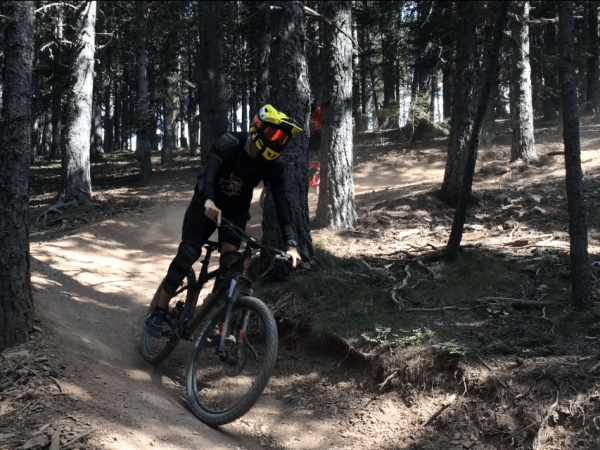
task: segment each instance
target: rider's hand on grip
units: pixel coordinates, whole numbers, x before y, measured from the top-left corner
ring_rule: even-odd
[[[294,247],[288,246],[286,252],[289,257],[291,260],[292,267],[295,268],[298,266],[301,261],[301,258],[296,247]]]
[[[211,199],[207,199],[204,204],[205,210],[205,215],[212,220],[220,227],[221,223],[221,209],[217,208],[215,204]]]

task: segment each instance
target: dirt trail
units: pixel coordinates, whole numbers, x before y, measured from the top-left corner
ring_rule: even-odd
[[[406,449],[491,450],[501,447],[497,435],[507,436],[530,423],[519,409],[505,409],[505,399],[461,394],[454,405],[432,425],[424,426],[453,392],[432,385],[444,365],[434,368],[428,383],[404,383],[401,388],[380,390],[371,372],[354,367],[345,354],[334,356],[307,349],[304,337],[292,330],[281,329],[278,359],[270,383],[257,404],[241,419],[218,429],[205,426],[190,413],[185,400],[184,375],[191,344],[183,341],[168,360],[156,367],[144,362],[138,351],[139,335],[148,304],[179,245],[181,224],[194,184],[193,160],[183,159],[178,167],[156,172],[155,186],[142,188],[124,179],[108,182],[97,193],[104,206],[92,210],[89,225],[80,226],[87,218],[77,209],[32,233],[31,257],[37,330],[28,342],[0,354],[0,376],[11,372],[17,386],[0,391],[0,449],[47,449],[50,437],[60,431],[63,446],[78,433],[93,432],[73,448],[96,450],[155,448],[168,450],[206,448],[217,449],[300,449],[335,448],[377,450]],[[325,229],[313,230],[313,239],[341,258],[379,258],[384,254],[426,245],[442,248],[447,238],[451,212],[431,195],[443,180],[446,142],[435,137],[415,144],[404,154],[396,135],[371,133],[355,137],[354,185],[361,226],[350,234]],[[472,218],[480,225],[465,230],[464,243],[502,249],[516,239],[535,243],[553,233],[556,249],[567,245],[565,196],[560,138],[553,130],[539,129],[536,139],[542,162],[526,167],[508,168],[509,135],[498,131],[495,151],[480,152],[475,190],[486,190],[485,203]],[[513,391],[527,387],[518,385],[529,372],[545,393],[554,393],[546,372],[550,359],[532,358],[519,367],[508,356],[486,355],[488,366],[470,365],[476,383],[485,382],[485,371],[505,378],[501,386],[492,377],[488,387],[510,386]],[[600,186],[595,175],[600,154],[596,145],[597,127],[594,121],[582,133],[582,158],[591,208],[596,206]],[[558,377],[576,378],[584,365],[586,373],[599,369],[590,348],[581,354],[575,338],[577,351],[557,356]],[[595,417],[597,394],[574,397],[562,389],[560,415],[575,424],[578,418],[564,408],[573,402],[584,405],[588,415]],[[517,211],[527,212],[517,227],[506,217],[499,227],[495,217],[503,214],[507,194]],[[256,189],[248,230],[255,238],[261,235],[261,215]],[[600,254],[600,238],[596,216],[590,215],[590,253]],[[566,442],[579,436],[580,430],[562,421],[552,429]],[[546,411],[555,396],[526,401],[525,411]],[[34,200],[36,216],[50,199],[49,186]],[[598,377],[583,375],[588,384],[576,383],[583,393]],[[316,210],[316,189],[309,189],[310,211]],[[451,314],[443,317],[445,329],[457,324]],[[29,445],[42,433],[45,445]],[[58,239],[60,221],[69,234]],[[535,215],[529,210],[539,203],[543,208]],[[523,252],[536,251],[531,244]],[[392,267],[396,276],[405,276]],[[457,394],[464,392],[459,382]]]
[[[274,394],[289,385],[288,373],[276,374],[258,404],[241,420],[218,429],[208,427],[196,420],[186,407],[182,382],[189,344],[183,342],[171,358],[156,368],[142,360],[137,348],[141,324],[149,301],[176,251],[188,196],[184,192],[177,201],[163,201],[159,191],[156,206],[140,209],[87,227],[81,231],[57,240],[32,242],[31,247],[33,284],[37,318],[42,331],[41,345],[47,354],[61,361],[60,383],[70,399],[62,413],[75,413],[102,428],[92,436],[90,443],[98,448],[115,449],[163,448],[168,450],[182,448],[257,448],[280,445],[290,448],[348,447],[348,436],[343,437],[333,428],[335,415],[329,421],[315,416],[310,402],[300,409],[289,396]],[[389,184],[418,179],[422,174],[371,163],[356,169],[356,192],[362,192]],[[259,237],[261,212],[256,200],[261,190],[256,189],[248,231]],[[309,378],[321,370],[335,374],[338,370],[334,364],[311,372],[303,367],[297,377]],[[303,356],[289,353],[284,368],[302,362]],[[312,189],[308,198],[312,210],[316,207],[316,194]]]

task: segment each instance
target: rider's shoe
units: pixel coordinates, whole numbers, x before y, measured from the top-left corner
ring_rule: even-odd
[[[157,306],[152,310],[147,319],[145,326],[146,332],[152,337],[159,337],[162,335],[163,327],[163,323],[167,314],[167,310],[161,308]]]

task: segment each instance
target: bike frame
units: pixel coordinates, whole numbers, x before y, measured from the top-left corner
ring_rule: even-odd
[[[234,305],[240,295],[251,295],[253,280],[249,272],[253,249],[264,247],[260,243],[223,217],[223,223],[238,235],[246,244],[242,256],[243,268],[242,272],[236,272],[233,276],[227,290],[222,290],[207,304],[202,304],[202,309],[194,315],[200,292],[205,283],[221,274],[221,268],[209,272],[208,268],[212,252],[218,249],[218,243],[208,240],[203,246],[206,250],[205,258],[201,261],[202,266],[197,280],[178,291],[176,295],[188,289],[185,303],[182,307],[182,311],[175,324],[167,317],[171,330],[169,335],[171,339],[184,339],[189,340],[196,329],[204,320],[219,301],[225,298],[226,311],[224,320],[219,331],[219,337],[216,348],[216,353],[222,361],[227,361],[228,353],[226,345],[226,340],[229,335],[230,323]],[[237,344],[242,344],[249,320],[249,311],[244,311],[238,336],[234,336]],[[195,280],[195,274],[191,268],[191,274]]]

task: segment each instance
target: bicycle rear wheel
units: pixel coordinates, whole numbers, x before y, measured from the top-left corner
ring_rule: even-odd
[[[158,364],[168,357],[177,345],[180,339],[175,338],[170,338],[168,335],[172,329],[168,322],[175,323],[181,311],[174,307],[179,301],[185,302],[189,289],[172,298],[168,314],[169,319],[163,323],[163,335],[158,337],[150,336],[145,329],[145,323],[143,324],[140,346],[141,353],[144,359],[153,364]],[[158,304],[164,284],[164,278],[154,295],[146,316],[147,317]],[[188,274],[186,283],[190,284],[195,281],[194,276]]]
[[[233,421],[245,414],[254,404],[266,386],[276,358],[278,345],[277,329],[273,315],[267,306],[260,300],[252,297],[240,297],[234,305],[226,345],[229,356],[224,362],[216,353],[219,326],[224,319],[226,306],[219,308],[207,320],[195,341],[195,345],[188,362],[186,383],[188,402],[193,412],[202,422],[212,425],[222,425]]]

